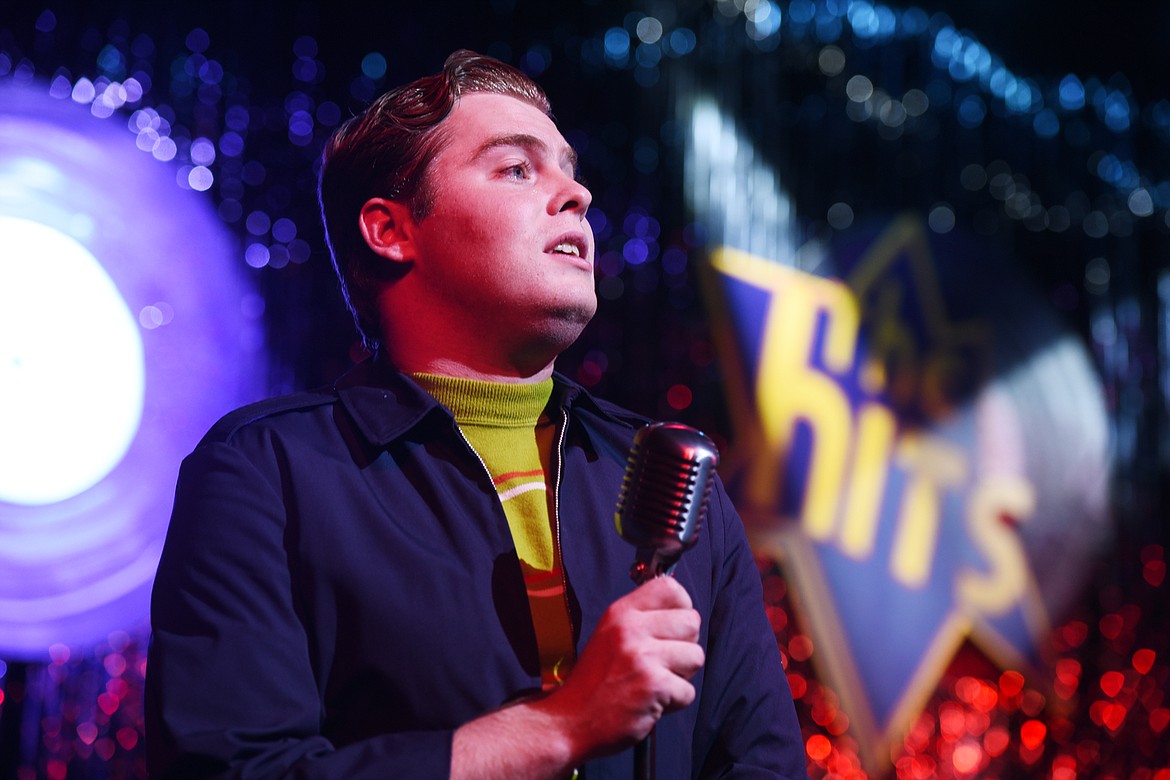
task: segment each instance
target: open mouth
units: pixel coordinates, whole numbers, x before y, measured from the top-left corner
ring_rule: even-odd
[[[589,258],[589,247],[586,237],[575,233],[567,233],[560,236],[546,248],[546,253],[573,259],[581,266],[591,265]]]
[[[576,257],[581,257],[581,249],[575,244],[568,242],[562,242],[555,245],[551,250],[553,253],[570,255]]]

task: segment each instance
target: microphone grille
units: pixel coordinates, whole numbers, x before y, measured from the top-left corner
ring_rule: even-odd
[[[638,547],[657,550],[668,556],[677,555],[695,543],[704,518],[718,460],[718,449],[708,437],[696,429],[677,423],[656,423],[643,427],[635,436],[619,496],[615,522],[621,537]]]

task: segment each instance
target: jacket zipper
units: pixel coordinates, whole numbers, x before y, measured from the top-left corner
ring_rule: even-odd
[[[455,429],[462,441],[470,452],[475,456],[476,460],[480,463],[483,474],[487,476],[489,485],[497,499],[495,503],[503,512],[503,506],[499,499],[498,493],[491,473],[482,457],[471,443],[457,423],[453,421]],[[509,539],[511,534],[511,529],[504,514],[505,526],[509,532]]]
[[[574,651],[572,661],[576,661],[576,644],[572,613],[570,606],[566,567],[561,542],[561,525],[560,498],[563,470],[564,444],[568,423],[568,410],[561,406],[561,424],[558,430],[556,452],[555,450],[554,513],[553,531],[556,550],[556,556],[560,563],[559,567],[562,584],[562,592],[563,604],[568,621],[570,632],[570,645]]]

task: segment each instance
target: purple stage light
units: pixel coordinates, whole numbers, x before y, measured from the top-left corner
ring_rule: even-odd
[[[220,413],[261,395],[265,360],[257,294],[246,283],[240,249],[215,214],[207,196],[176,183],[179,164],[160,161],[154,151],[175,141],[157,133],[147,144],[132,118],[129,133],[121,114],[94,109],[125,93],[107,85],[93,100],[37,83],[0,85],[0,400],[0,657],[46,659],[51,644],[83,645],[104,640],[112,631],[145,628],[150,587],[165,533],[178,463]]]

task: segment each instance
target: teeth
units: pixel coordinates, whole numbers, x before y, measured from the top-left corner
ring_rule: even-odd
[[[578,247],[569,243],[560,243],[554,247],[554,252],[569,254],[580,257],[580,252]]]

